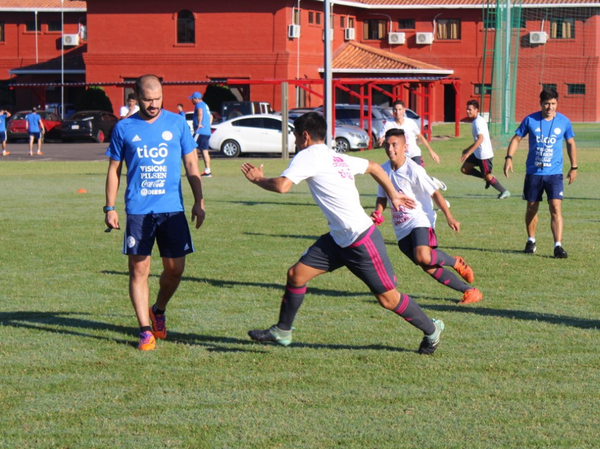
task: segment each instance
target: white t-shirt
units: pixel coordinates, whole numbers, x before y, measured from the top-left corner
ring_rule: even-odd
[[[407,152],[405,153],[408,158],[411,158],[421,156],[421,150],[417,143],[417,137],[420,133],[420,129],[415,121],[409,118],[405,117],[402,125],[400,125],[394,120],[385,122],[384,126],[383,137],[389,129],[403,129],[405,133],[406,142],[408,146]]]
[[[369,160],[340,154],[330,149],[324,144],[315,144],[299,152],[281,176],[287,178],[296,185],[305,179],[315,201],[327,219],[331,234],[335,242],[341,247],[346,247],[350,245],[365,231],[373,224],[372,220],[365,212],[360,202],[359,193],[355,185],[354,175],[359,174],[364,174],[368,168]]]
[[[395,171],[393,169],[389,160],[381,166],[390,178],[395,189],[416,201],[416,207],[412,209],[401,207],[399,211],[392,211],[392,222],[395,232],[398,241],[409,235],[414,228],[421,227],[435,227],[436,216],[431,198],[431,195],[438,189],[424,168],[407,157],[405,163]],[[390,204],[389,199],[380,185],[377,195],[379,197],[388,199],[388,204]]]
[[[478,115],[472,123],[472,133],[474,141],[477,141],[479,134],[483,135],[483,141],[481,145],[477,148],[473,154],[479,159],[481,160],[493,158],[493,154],[494,155],[487,124],[485,120],[482,116]]]
[[[129,112],[129,107],[127,106],[123,106],[120,108],[119,117],[125,117]],[[136,104],[133,109],[133,114],[134,114],[139,111],[139,106]]]

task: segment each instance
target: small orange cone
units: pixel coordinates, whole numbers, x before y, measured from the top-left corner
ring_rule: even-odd
[[[80,188],[77,193],[84,194],[82,193],[87,193],[87,190],[83,188]]]

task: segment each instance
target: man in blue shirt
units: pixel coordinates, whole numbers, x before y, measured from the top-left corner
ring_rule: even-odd
[[[7,156],[11,153],[7,151],[6,145],[7,137],[6,129],[7,130],[6,126],[6,122],[9,117],[10,119],[11,113],[6,110],[0,110],[0,142],[2,142],[2,155]]]
[[[192,102],[194,106],[193,124],[194,138],[198,144],[198,148],[201,152],[205,165],[205,169],[201,176],[204,177],[212,177],[211,168],[210,169],[209,141],[211,134],[211,126],[213,118],[207,104],[202,99],[202,94],[199,92],[194,92],[189,98]]]
[[[44,127],[43,122],[39,114],[38,115],[36,107],[32,107],[32,113],[26,115],[26,128],[29,134],[29,155],[32,156],[33,154],[33,144],[35,139],[37,139],[37,155],[42,155],[43,153],[41,151],[42,139],[44,132]]]
[[[555,240],[554,253],[554,258],[568,258],[567,253],[562,246],[563,221],[561,208],[562,204],[564,184],[563,179],[563,140],[566,141],[567,154],[570,160],[571,166],[566,177],[571,185],[575,180],[577,175],[577,154],[573,131],[571,123],[567,117],[557,112],[558,93],[553,89],[544,89],[540,95],[541,111],[529,115],[522,122],[510,142],[505,160],[504,171],[506,177],[513,171],[512,158],[522,138],[529,134],[529,150],[526,162],[526,175],[524,184],[523,197],[527,202],[526,217],[525,217],[528,239],[524,252],[532,255],[536,250],[536,242],[535,235],[538,219],[538,208],[544,192],[546,192],[551,216],[551,229]]]
[[[136,97],[140,110],[125,120],[119,121],[114,129],[106,155],[110,157],[106,183],[105,222],[110,229],[120,229],[119,219],[115,207],[123,161],[127,167],[127,187],[125,193],[125,211],[127,215],[127,225],[124,238],[123,253],[129,256],[129,292],[140,327],[140,341],[138,348],[142,350],[154,350],[155,338],[166,339],[165,308],[178,287],[185,267],[185,256],[194,251],[187,221],[185,217],[181,187],[181,165],[182,161],[195,199],[190,213],[192,222],[196,221],[196,229],[202,225],[205,215],[201,181],[196,148],[187,124],[179,115],[162,109],[163,98],[162,85],[155,75],[145,75],[137,79],[135,86]],[[149,295],[148,282],[152,250],[155,240],[158,245],[164,268],[156,301],[153,307],[149,308]]]

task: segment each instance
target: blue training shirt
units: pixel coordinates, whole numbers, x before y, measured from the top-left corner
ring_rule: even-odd
[[[28,130],[29,133],[36,133],[40,132],[40,124],[41,118],[39,114],[33,112],[26,115],[26,121],[27,121],[29,125]]]
[[[211,135],[210,120],[210,111],[207,104],[203,101],[196,103],[194,113],[193,122],[193,126],[195,134],[204,135]],[[202,123],[201,122],[202,127],[199,128],[197,113],[198,108],[203,110]]]
[[[524,119],[516,131],[517,136],[524,137],[529,133],[529,150],[526,162],[526,173],[536,175],[554,175],[563,173],[563,140],[568,140],[575,137],[570,120],[562,114],[557,113],[552,120],[544,120],[541,111],[531,114]]]
[[[194,151],[197,146],[191,135],[186,121],[179,115],[163,109],[158,118],[151,124],[141,118],[138,113],[118,122],[113,131],[106,155],[117,161],[124,161],[127,167],[127,187],[125,193],[126,214],[172,213],[184,211],[181,187],[181,173],[182,157]]]
[[[0,114],[0,132],[6,132],[6,122],[7,114],[3,113],[4,114]]]

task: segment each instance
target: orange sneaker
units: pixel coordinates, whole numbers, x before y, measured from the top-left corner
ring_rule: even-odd
[[[474,273],[471,267],[467,265],[462,257],[456,257],[456,261],[453,267],[454,269],[466,282],[471,283],[474,281]]]
[[[153,311],[153,307],[150,307],[149,311],[149,315],[152,325],[153,330],[152,333],[155,338],[162,339],[166,339],[167,335],[166,324],[166,319],[165,315],[155,315]]]
[[[463,297],[459,304],[469,304],[477,302],[482,300],[483,296],[481,292],[477,289],[475,287],[464,292]]]
[[[40,151],[38,151],[37,154],[38,156],[42,156],[44,154]]]
[[[3,155],[2,153],[3,156],[7,156],[11,154],[9,151],[3,151]]]
[[[155,339],[151,332],[147,331],[140,333],[140,341],[138,345],[138,349],[145,351],[155,350],[156,343]]]

